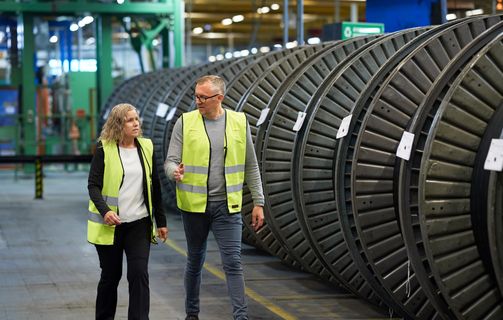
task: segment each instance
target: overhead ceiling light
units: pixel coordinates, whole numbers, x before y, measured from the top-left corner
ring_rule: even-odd
[[[236,15],[232,17],[232,21],[238,23],[236,22],[240,22],[244,20],[244,16],[242,15]]]
[[[224,59],[224,56],[221,54],[217,54],[216,57],[217,60],[220,61]]]
[[[225,58],[228,59],[232,58],[233,56],[234,55],[230,52],[226,52],[225,54]]]
[[[261,8],[261,12],[262,14],[266,14],[266,13],[270,12],[270,8],[266,6],[265,6]]]
[[[272,4],[270,8],[275,11],[275,10],[279,10],[280,6],[280,5],[275,3],[273,4]]]
[[[56,35],[52,35],[54,36],[51,36],[49,40],[51,44],[52,43],[57,43],[58,41],[58,37]]]
[[[261,53],[265,53],[270,52],[270,48],[265,46],[264,46],[259,49]]]
[[[316,37],[311,37],[313,38],[309,38],[307,41],[308,44],[312,45],[321,43],[321,42],[320,38]]]
[[[457,19],[457,15],[453,13],[448,14],[446,16],[446,20],[450,21],[451,20]]]
[[[192,34],[200,34],[204,32],[202,31],[204,31],[202,27],[198,27],[194,28],[192,32],[194,33]]]
[[[123,4],[124,2],[124,0],[117,0],[118,5],[119,4]]]
[[[285,47],[288,49],[290,49],[296,47],[298,43],[296,42],[298,41],[292,41],[294,42],[290,42],[286,43]]]
[[[224,19],[220,22],[225,26],[230,25],[233,23],[232,19],[228,18]]]
[[[82,20],[85,25],[92,23],[94,20],[94,18],[93,17],[89,15],[90,16],[85,16]]]
[[[72,23],[69,28],[70,30],[70,31],[74,32],[78,30],[79,28],[79,27],[76,23]]]
[[[475,10],[466,11],[466,16],[480,15],[484,13],[483,9],[473,9]]]
[[[94,42],[96,42],[94,37],[89,37],[89,38],[85,40],[85,44],[88,45],[92,45],[96,43]]]
[[[254,47],[254,48],[251,49],[251,53],[254,54],[256,54],[258,51],[258,49]]]
[[[208,59],[209,62],[215,62],[216,61],[216,57],[214,56],[209,56]]]

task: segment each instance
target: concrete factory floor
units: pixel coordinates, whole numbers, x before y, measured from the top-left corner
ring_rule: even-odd
[[[44,182],[44,200],[34,200],[34,181],[31,177],[22,177],[9,170],[0,170],[0,319],[18,320],[27,319],[93,319],[97,281],[100,273],[95,247],[86,242],[87,194],[87,172],[61,173],[46,170]],[[341,289],[330,286],[312,275],[294,270],[281,263],[279,259],[244,244],[243,255],[250,319],[389,319],[389,315],[380,313],[376,308]],[[149,266],[151,298],[150,319],[184,319],[184,303],[183,274],[185,262],[185,241],[180,218],[174,215],[168,217],[170,231],[168,243],[152,247]],[[219,255],[215,242],[210,239],[201,293],[201,320],[231,319],[231,312]],[[120,285],[117,319],[126,319],[128,302],[127,283],[124,275]]]

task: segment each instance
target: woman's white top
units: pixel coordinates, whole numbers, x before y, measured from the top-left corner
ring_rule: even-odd
[[[148,212],[145,203],[143,192],[143,172],[137,148],[127,148],[119,147],[120,155],[124,171],[124,179],[119,191],[118,206],[121,223],[135,221],[148,216]]]

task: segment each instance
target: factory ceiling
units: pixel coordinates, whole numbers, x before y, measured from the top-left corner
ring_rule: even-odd
[[[185,23],[189,40],[193,44],[233,47],[246,46],[250,47],[264,45],[269,45],[283,42],[283,24],[284,0],[185,0]],[[357,11],[358,21],[364,22],[366,18],[366,0],[303,0],[305,41],[310,37],[319,37],[324,25],[342,21],[350,21],[352,7]],[[468,10],[490,0],[447,0],[447,11]],[[288,1],[289,41],[296,40],[296,34],[297,0]],[[233,22],[227,25],[223,23],[224,19],[229,19]],[[264,7],[267,12],[261,12]],[[485,11],[490,11],[487,7]]]
[[[283,42],[283,24],[284,0],[187,0],[185,4],[185,22],[187,30],[191,30],[191,44],[197,44],[245,46],[269,45]],[[305,41],[308,37],[319,37],[323,26],[338,21],[349,21],[352,4],[357,10],[359,21],[365,21],[365,0],[338,1],[330,0],[303,0]],[[289,41],[296,40],[296,33],[297,1],[288,1]],[[224,19],[231,19],[232,24],[225,25]]]

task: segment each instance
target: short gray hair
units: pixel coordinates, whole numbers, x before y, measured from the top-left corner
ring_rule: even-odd
[[[202,84],[206,83],[210,83],[211,84],[213,88],[217,89],[223,95],[225,95],[226,89],[226,84],[224,80],[220,77],[216,75],[206,75],[196,80],[196,86]]]

